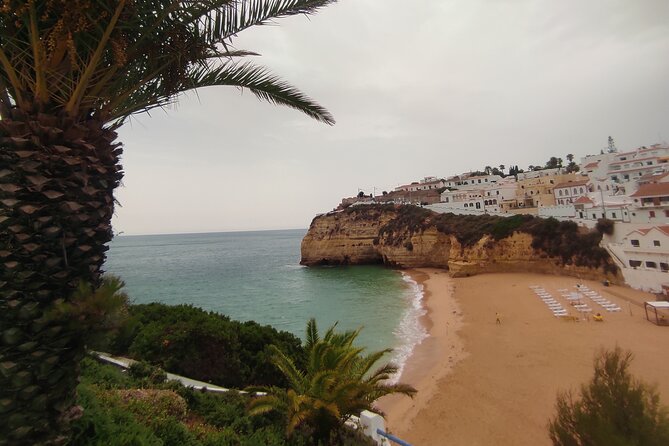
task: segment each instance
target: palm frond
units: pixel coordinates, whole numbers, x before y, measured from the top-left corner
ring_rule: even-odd
[[[201,87],[224,85],[250,89],[257,97],[273,104],[285,105],[301,111],[322,122],[333,124],[332,116],[322,107],[292,86],[262,68],[247,64],[233,63],[239,58],[258,55],[254,51],[232,49],[232,38],[239,32],[252,26],[264,24],[273,19],[299,14],[310,14],[335,0],[156,0],[141,2],[124,0],[87,2],[82,5],[61,0],[27,2],[25,8],[20,5],[26,2],[8,2],[0,18],[0,101],[3,109],[18,107],[25,111],[66,112],[75,119],[95,118],[116,127],[132,114],[144,112],[174,102],[182,92]]]
[[[314,345],[320,341],[320,339],[316,321],[315,318],[311,318],[307,323],[306,334],[306,339],[305,348],[307,351],[311,351]]]
[[[311,14],[324,7],[336,2],[336,0],[241,0],[216,10],[206,16],[203,25],[203,31],[209,41],[218,38],[227,39],[247,28],[254,26],[267,24],[273,19],[302,14]]]
[[[271,73],[266,68],[247,63],[224,62],[222,66],[211,68],[207,66],[194,67],[174,90],[171,95],[164,95],[158,82],[149,83],[142,89],[134,91],[124,103],[112,104],[113,111],[110,116],[112,120],[121,119],[133,113],[169,104],[174,99],[175,95],[191,90],[212,86],[231,86],[247,89],[260,99],[273,104],[283,105],[298,110],[319,121],[332,125],[335,121],[331,114],[324,108],[294,87]]]

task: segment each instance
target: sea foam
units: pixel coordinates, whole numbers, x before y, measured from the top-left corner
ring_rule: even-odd
[[[401,376],[405,366],[416,346],[420,344],[428,335],[427,331],[421,322],[421,319],[427,312],[423,304],[423,299],[424,295],[423,286],[415,281],[408,274],[401,272],[403,280],[408,284],[408,289],[404,296],[407,301],[407,307],[403,314],[398,326],[394,331],[397,346],[393,352],[392,361],[398,368],[398,372],[389,380],[393,383],[397,383]]]

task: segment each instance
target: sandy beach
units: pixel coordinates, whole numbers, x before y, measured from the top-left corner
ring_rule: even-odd
[[[530,274],[488,274],[465,278],[451,279],[446,271],[434,269],[416,269],[406,271],[424,287],[427,312],[424,322],[431,335],[418,346],[405,368],[401,381],[417,387],[418,393],[414,399],[392,396],[380,401],[379,407],[386,413],[388,431],[415,445],[551,445],[547,429],[558,391],[577,388],[592,377],[594,355],[603,348],[613,348],[617,345],[634,353],[631,371],[639,379],[657,385],[663,404],[669,406],[669,358],[666,347],[669,336],[669,327],[658,327],[646,321],[642,301],[655,299],[653,295],[622,287],[605,287],[600,283],[565,277]],[[576,290],[576,284],[583,284],[620,306],[623,311],[609,314],[592,301],[588,303],[594,312],[601,311],[605,319],[602,323],[590,320],[572,321],[554,317],[547,307],[530,289],[530,285],[540,285],[554,296],[575,316],[579,315],[560,294],[559,289]],[[496,313],[500,314],[501,324],[496,324]]]

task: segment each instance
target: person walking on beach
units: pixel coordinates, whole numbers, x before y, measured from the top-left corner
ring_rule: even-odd
[[[497,325],[501,325],[501,320],[500,315],[497,311],[496,314],[496,323]]]

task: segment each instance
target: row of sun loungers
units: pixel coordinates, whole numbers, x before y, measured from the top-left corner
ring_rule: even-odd
[[[534,292],[547,306],[552,313],[557,317],[568,316],[568,311],[549,293],[543,288],[539,286],[529,286]]]
[[[622,311],[621,307],[605,298],[595,291],[590,290],[588,287],[582,285],[577,287],[581,293],[600,306],[608,312],[617,312]]]
[[[582,302],[583,295],[577,292],[571,292],[567,289],[560,289],[558,290],[561,294],[566,300],[570,301],[570,305],[577,311],[583,313],[588,313],[592,312],[592,308],[590,308],[587,304]]]
[[[595,291],[591,290],[586,286],[580,285],[576,285],[577,292],[569,289],[557,289],[563,298],[569,301],[571,307],[575,310],[584,314],[594,312],[585,300],[593,302],[608,312],[617,312],[622,311],[621,307],[605,298]],[[537,285],[529,286],[535,294],[544,302],[552,313],[557,317],[568,316],[568,312],[556,298],[542,287]]]

